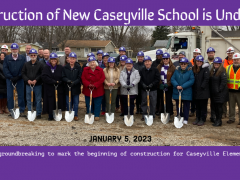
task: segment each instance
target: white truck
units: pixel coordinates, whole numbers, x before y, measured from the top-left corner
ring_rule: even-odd
[[[171,56],[171,58],[173,62],[177,60],[178,60],[178,56],[179,52],[184,51],[189,61],[193,58],[193,53],[194,49],[198,48],[201,49],[201,53],[205,60],[207,58],[207,54],[206,52],[209,47],[213,47],[214,48],[216,52],[215,57],[220,57],[224,60],[227,55],[226,52],[228,47],[233,47],[235,50],[235,52],[240,52],[240,31],[216,31],[217,27],[209,26],[192,26],[191,29],[192,30],[179,32],[178,31],[167,35],[169,38],[166,48],[162,48],[163,52],[168,52]],[[144,52],[145,55],[149,55],[154,61],[156,58],[156,50],[154,50],[150,51]],[[183,47],[182,42],[187,42],[187,46]]]

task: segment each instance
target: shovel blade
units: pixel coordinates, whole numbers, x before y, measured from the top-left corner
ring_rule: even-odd
[[[73,120],[74,116],[74,111],[71,111],[71,114],[69,111],[65,111],[65,119],[67,122],[71,122]]]
[[[28,116],[27,116],[29,121],[34,121],[36,117],[36,111],[31,112],[33,111],[28,111]]]
[[[133,125],[134,121],[133,115],[132,114],[129,118],[126,114],[124,117],[124,124],[125,122],[126,126],[130,126],[129,127]]]
[[[181,128],[183,125],[183,117],[180,118],[180,119],[177,117],[175,117],[174,120],[174,124],[176,128]]]
[[[149,115],[145,115],[144,117],[145,123],[149,126],[151,126],[153,123],[153,116],[151,115],[147,116]]]
[[[106,120],[110,125],[114,120],[114,113],[109,114],[109,113],[104,114],[106,115]]]
[[[10,113],[13,119],[18,119],[20,115],[19,108],[14,109],[16,110],[12,109],[11,108]]]
[[[59,121],[61,121],[62,117],[62,113],[61,109],[58,109],[58,114],[55,109],[54,111],[53,109],[53,114],[54,120]]]
[[[92,115],[86,114],[85,117],[84,122],[88,124],[93,124],[94,120],[94,115],[90,114]]]
[[[161,113],[161,121],[163,124],[167,124],[169,121],[170,117],[169,113],[164,114],[166,113]]]

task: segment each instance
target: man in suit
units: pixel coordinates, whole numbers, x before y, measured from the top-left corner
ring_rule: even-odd
[[[21,54],[26,58],[26,62],[32,61],[31,60],[31,59],[29,55],[29,53],[32,48],[30,44],[29,44],[25,46],[25,53]]]
[[[64,66],[65,64],[65,60],[68,55],[69,57],[69,55],[71,52],[71,48],[68,46],[67,45],[64,49],[65,55],[59,58],[60,65]]]

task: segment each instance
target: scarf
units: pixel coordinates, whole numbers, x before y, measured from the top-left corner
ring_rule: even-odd
[[[45,64],[48,65],[51,69],[51,70],[53,74],[56,69],[57,65],[54,66],[54,67],[48,62]]]
[[[126,68],[127,78],[127,85],[130,85],[130,77],[132,72],[132,68],[130,72],[129,73],[127,69]],[[127,88],[128,92],[130,89],[131,88]]]
[[[162,66],[160,76],[161,79],[163,84],[167,84],[167,72],[169,68],[169,64],[165,66],[165,65]]]

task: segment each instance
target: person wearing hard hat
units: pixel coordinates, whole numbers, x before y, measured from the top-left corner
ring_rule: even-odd
[[[160,78],[158,92],[159,90],[160,97],[156,97],[159,98],[156,100],[160,101],[160,107],[159,111],[160,113],[164,113],[164,100],[163,91],[165,91],[166,108],[166,112],[170,114],[170,122],[173,122],[173,105],[172,101],[173,87],[171,82],[171,78],[176,68],[175,67],[172,62],[170,58],[170,54],[168,53],[164,53],[162,62],[157,66],[157,68],[160,74]]]
[[[105,75],[104,87],[105,93],[105,98],[106,110],[107,114],[109,111],[109,107],[110,89],[111,91],[111,112],[113,113],[115,112],[116,104],[117,95],[118,91],[119,83],[120,72],[115,62],[115,58],[113,57],[109,57],[107,67],[103,70]]]
[[[126,51],[125,47],[120,47],[119,50],[119,56],[117,56],[115,60],[117,65],[119,65],[120,61],[120,57],[124,55],[126,55]]]
[[[65,84],[66,104],[67,109],[69,112],[69,87],[71,87],[71,101],[70,108],[73,109],[74,113],[74,120],[77,121],[78,121],[78,112],[79,96],[81,93],[81,79],[82,69],[80,65],[75,61],[77,61],[77,57],[76,53],[72,52],[71,52],[68,57],[69,57],[69,63],[68,63],[63,67],[62,76],[63,76],[62,79],[66,84]]]
[[[87,54],[87,62],[83,65],[82,70],[84,70],[84,68],[89,66],[89,61],[88,61],[91,56],[95,58],[95,57],[94,53],[91,52]],[[98,67],[98,62],[97,65]]]
[[[97,59],[98,65],[100,68],[103,62],[102,55],[103,55],[103,51],[102,50],[98,50],[97,53]]]
[[[227,66],[226,70],[227,76],[227,84],[229,91],[229,119],[226,123],[230,124],[235,122],[235,108],[236,102],[239,110],[240,108],[240,55],[239,53],[235,53],[233,56],[233,63],[234,64]],[[240,115],[239,118],[239,122],[237,127],[240,127]]]
[[[121,85],[119,81],[119,83],[118,94],[116,102],[116,112],[119,108],[119,101],[120,99],[121,112],[120,116],[124,116],[124,110],[123,101],[123,97],[121,95]],[[126,62],[126,60],[129,58],[125,55],[122,55],[120,58],[120,62],[118,66],[118,68],[121,74],[121,72],[125,68]]]
[[[1,48],[1,52],[3,52],[7,54],[8,52],[8,46],[6,45],[2,45]]]
[[[193,87],[193,96],[195,100],[196,106],[196,119],[193,125],[196,125],[200,126],[204,125],[204,122],[206,122],[207,113],[207,109],[208,99],[210,97],[209,84],[209,75],[210,77],[209,68],[208,70],[209,65],[208,63],[204,63],[204,59],[203,56],[200,55],[196,57],[193,68],[195,79]]]
[[[1,52],[0,55],[0,114],[5,114],[3,113],[9,114],[9,113],[7,109],[7,90],[6,79],[3,72],[3,63],[6,56],[6,53],[5,52]]]
[[[211,103],[213,104],[212,108],[213,107],[216,114],[216,116],[215,123],[211,125],[216,126],[221,126],[222,124],[222,109],[223,103],[227,101],[229,96],[228,93],[227,82],[226,69],[223,67],[222,60],[220,57],[216,57],[213,62],[213,66],[210,72],[210,81],[209,79],[210,85],[210,89]]]
[[[43,97],[43,114],[46,113],[48,114],[48,121],[53,121],[54,119],[53,114],[53,110],[57,109],[56,108],[55,88],[56,85],[57,87],[58,109],[65,111],[66,109],[66,95],[64,89],[64,85],[62,82],[62,76],[63,66],[60,65],[59,60],[59,59],[56,53],[51,53],[50,56],[50,60],[46,62],[46,64],[43,68],[42,74],[41,78],[42,78],[44,90]]]
[[[195,50],[194,48],[193,55],[193,59],[191,59],[190,64],[191,62],[192,66],[194,66],[194,62],[196,57],[199,55],[201,55],[201,50],[197,48]],[[191,105],[191,110],[190,108],[191,112],[189,115],[189,117],[194,117],[195,115],[196,105],[194,101],[194,98],[192,98]]]
[[[32,49],[29,51],[29,55],[31,59],[32,60],[24,64],[22,71],[22,77],[25,82],[26,86],[26,96],[28,111],[31,111],[31,87],[29,86],[33,86],[33,90],[35,99],[37,115],[36,119],[41,119],[42,107],[41,100],[42,102],[42,83],[41,76],[43,68],[43,64],[38,61],[37,60],[37,51],[36,49]]]
[[[185,57],[186,57],[185,51],[181,51],[180,53],[179,51],[179,60],[174,62],[173,64],[175,67],[179,67],[180,65],[180,60]],[[192,64],[189,62],[188,61],[189,67],[192,67]]]
[[[153,60],[152,67],[158,68],[157,67],[160,63],[162,60],[163,51],[161,49],[157,49],[156,54],[156,59],[154,62]]]
[[[134,102],[138,94],[138,84],[140,80],[140,78],[139,71],[134,68],[133,65],[133,60],[130,58],[129,58],[125,61],[126,63],[126,64],[123,70],[121,71],[119,80],[121,85],[121,94],[123,101],[124,115],[128,115],[128,94],[130,97],[130,115],[134,115]]]
[[[7,88],[7,96],[8,108],[9,110],[13,109],[14,105],[13,98],[13,85],[15,85],[17,89],[18,99],[18,104],[20,111],[20,117],[26,117],[26,115],[24,113],[25,108],[24,93],[24,82],[22,78],[22,69],[26,61],[26,58],[23,56],[19,54],[19,47],[17,43],[12,43],[11,46],[11,54],[5,57],[5,59],[3,65],[3,72],[6,78]]]
[[[152,65],[152,61],[151,57],[147,56],[145,56],[144,59],[144,63],[145,67],[140,71],[140,76],[141,78],[140,83],[142,92],[142,102],[141,107],[143,112],[141,121],[142,120],[144,120],[144,115],[147,115],[147,91],[149,91],[150,109],[150,111],[149,115],[153,115],[153,118],[155,118],[155,114],[157,99],[156,100],[157,94],[157,90],[159,86],[160,78],[160,74],[158,70],[158,69],[153,66]]]
[[[229,47],[227,50],[227,56],[223,62],[223,66],[226,70],[227,66],[234,64],[233,63],[233,59],[234,49],[233,47]],[[226,118],[227,116],[227,102],[224,102],[223,105],[223,118]]]
[[[204,61],[204,63],[208,63],[209,65],[208,67],[209,71],[212,69],[213,65],[213,63],[215,55],[215,49],[211,47],[210,46],[207,50],[207,53],[208,59]],[[215,122],[216,116],[214,109],[216,108],[213,107],[213,103],[211,103],[211,99],[210,99],[211,115],[210,120],[213,124]]]
[[[190,60],[190,61],[193,67],[195,59],[198,55],[201,55],[201,50],[199,48],[195,48],[197,49],[194,49],[193,54],[193,59]]]
[[[156,59],[157,60],[153,61],[152,66],[153,67],[157,68],[160,63],[162,62],[162,59],[163,51],[160,49],[159,48],[156,52]],[[157,90],[157,98],[156,109],[155,113],[158,117],[160,114],[161,105],[160,107],[161,102],[160,104],[161,93],[159,87]]]
[[[144,60],[144,53],[143,51],[139,51],[137,54],[137,59],[138,59],[137,63],[134,64],[134,68],[140,72],[144,67],[143,58]],[[136,110],[137,108],[136,114],[140,114],[142,113],[141,104],[142,101],[141,88],[142,87],[138,86],[138,95],[136,99]]]
[[[99,67],[97,63],[96,59],[94,56],[90,56],[88,60],[89,64],[89,66],[85,68],[83,72],[81,77],[83,86],[83,91],[82,91],[85,96],[85,101],[87,109],[87,114],[89,113],[90,97],[90,90],[92,90],[92,101],[94,105],[94,106],[92,109],[92,113],[94,114],[96,122],[97,120],[98,122],[101,110],[102,99],[105,92],[104,91],[104,84],[105,76],[102,68]]]
[[[180,65],[174,72],[171,78],[171,81],[173,89],[173,98],[176,102],[176,105],[177,117],[179,113],[179,91],[182,91],[181,96],[181,101],[184,102],[180,105],[182,106],[183,103],[183,107],[184,108],[180,107],[180,116],[185,118],[184,119],[183,123],[185,124],[188,124],[189,112],[190,107],[190,103],[192,99],[192,87],[194,83],[195,80],[193,71],[188,67],[190,67],[189,64],[188,59],[184,57],[180,61]]]

